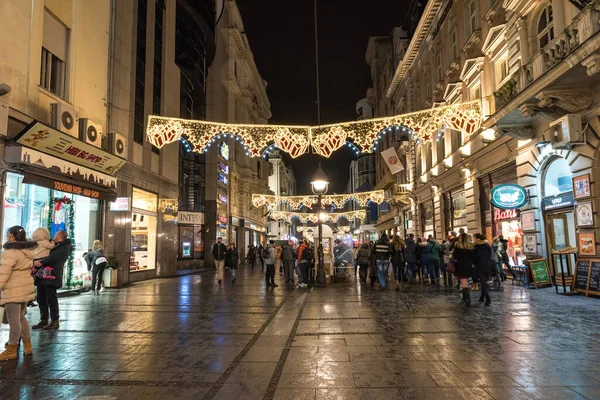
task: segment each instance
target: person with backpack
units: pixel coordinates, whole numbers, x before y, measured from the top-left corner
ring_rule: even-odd
[[[274,240],[270,240],[266,247],[263,251],[263,258],[265,259],[266,269],[265,273],[266,285],[267,289],[269,287],[275,288],[279,286],[274,282],[275,274],[275,270],[276,258],[277,252],[274,246]]]
[[[440,264],[442,253],[442,248],[433,237],[430,237],[428,247],[430,246],[430,258],[428,266],[429,276],[430,274],[431,283],[434,284],[439,285],[440,281]]]
[[[298,262],[302,277],[302,282],[297,286],[303,288],[308,287],[308,281],[309,283],[308,274],[308,270],[312,263],[314,259],[314,255],[313,250],[309,247],[309,243],[305,240],[300,246],[298,250]]]
[[[417,242],[418,246],[418,250],[417,250],[420,263],[422,276],[421,283],[429,283],[429,272],[428,267],[431,257],[431,249],[432,247],[428,241],[423,239],[419,238]]]
[[[288,241],[282,247],[281,255],[283,264],[284,272],[284,281],[287,286],[294,286],[293,269],[294,271],[294,255],[293,250]]]
[[[100,292],[103,279],[103,274],[105,269],[108,264],[108,259],[104,256],[103,249],[103,243],[99,240],[95,240],[93,243],[93,250],[85,254],[84,259],[87,264],[88,271],[91,271],[92,275],[92,294],[96,295],[101,293]]]
[[[217,243],[214,244],[212,250],[212,254],[215,261],[217,272],[218,283],[220,284],[222,283],[224,268],[224,264],[226,256],[227,250],[226,245],[222,243],[222,237],[217,237]]]
[[[383,291],[386,287],[386,282],[387,274],[390,262],[390,257],[393,253],[392,245],[390,243],[386,234],[383,233],[373,247],[372,251],[372,255],[375,257],[380,288]]]
[[[368,243],[363,243],[360,248],[357,255],[359,267],[359,277],[361,282],[366,283],[367,275],[369,264],[371,251],[370,251]]]

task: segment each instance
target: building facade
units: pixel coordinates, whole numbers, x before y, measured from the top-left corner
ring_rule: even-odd
[[[441,240],[451,231],[481,232],[489,238],[500,235],[508,240],[510,256],[514,264],[520,264],[524,258],[545,257],[552,260],[552,251],[569,247],[579,248],[580,257],[595,255],[599,221],[593,210],[598,210],[598,190],[594,178],[598,173],[598,148],[600,144],[600,124],[597,110],[599,99],[595,90],[599,82],[600,39],[599,10],[595,2],[521,0],[501,1],[474,0],[430,1],[426,5],[403,58],[396,68],[386,96],[393,100],[395,114],[400,114],[441,105],[449,105],[470,101],[481,101],[484,118],[482,129],[469,136],[441,126],[439,132],[428,142],[411,141],[404,177],[412,193],[411,203],[397,208],[398,212],[412,220],[410,227],[404,224],[394,227],[398,234],[431,235]],[[506,184],[524,188],[527,198],[526,204],[518,207],[496,207],[491,200],[494,192]],[[573,271],[574,258],[570,256],[569,268]]]
[[[242,142],[232,137],[223,139],[206,153],[206,176],[205,209],[206,228],[208,232],[207,245],[212,246],[218,236],[223,237],[225,243],[235,243],[240,250],[240,256],[244,257],[248,245],[252,244],[256,245],[266,240],[267,220],[263,210],[252,206],[251,197],[252,193],[267,193],[269,189],[268,182],[270,171],[268,162],[262,158],[257,159],[249,157]],[[234,0],[224,1],[224,9],[217,26],[217,47],[214,61],[209,71],[207,90],[207,120],[231,123],[267,124],[271,116],[270,105],[266,92],[266,83],[258,72],[238,7]]]
[[[292,167],[287,165],[285,160],[282,155],[278,150],[274,150],[269,153],[268,159],[270,166],[270,175],[268,179],[269,188],[272,193],[277,196],[295,196],[297,193],[295,176]],[[270,221],[268,225],[268,236],[278,239],[284,240],[288,240],[296,234],[295,228],[295,224],[287,221]],[[280,211],[290,211],[289,205],[282,203],[276,208]]]
[[[93,2],[82,6],[79,1],[58,0],[26,3],[18,1],[5,2],[3,10],[12,15],[7,32],[0,40],[1,101],[0,128],[4,163],[2,167],[4,206],[2,210],[3,233],[11,225],[22,225],[29,234],[41,225],[53,231],[66,229],[74,243],[74,254],[68,263],[65,278],[70,286],[86,286],[90,284],[83,254],[91,249],[94,239],[104,241],[106,253],[117,260],[120,268],[112,272],[110,286],[175,274],[178,247],[177,220],[179,153],[177,144],[158,150],[149,144],[144,133],[148,114],[180,116],[180,70],[177,64],[175,37],[180,1],[140,0]],[[214,1],[212,11],[203,15],[214,25]]]

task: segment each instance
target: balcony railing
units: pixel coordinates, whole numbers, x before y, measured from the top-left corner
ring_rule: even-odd
[[[523,67],[524,73],[523,78],[520,83],[520,90],[524,89],[540,77],[546,72],[568,56],[583,43],[600,31],[600,2],[596,1],[585,8],[577,15],[574,18],[573,22],[562,32],[558,35],[534,56],[528,64]]]

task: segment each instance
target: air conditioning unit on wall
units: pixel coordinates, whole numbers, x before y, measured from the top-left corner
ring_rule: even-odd
[[[79,126],[78,122],[79,118],[73,109],[67,106],[62,103],[51,103],[51,123],[52,127],[65,133],[76,138],[79,138]]]
[[[551,144],[553,149],[567,149],[571,148],[575,145],[584,143],[578,140],[582,134],[582,124],[580,115],[576,114],[568,114],[550,123],[549,135]]]
[[[79,136],[80,140],[97,147],[101,149],[102,143],[102,129],[101,125],[97,124],[90,120],[86,118],[81,118],[79,121]]]
[[[121,134],[117,133],[108,133],[108,149],[110,153],[115,155],[123,159],[127,160],[128,156],[128,142],[127,137]]]

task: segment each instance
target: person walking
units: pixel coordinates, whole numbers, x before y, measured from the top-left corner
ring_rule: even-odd
[[[444,282],[444,286],[452,286],[452,277],[450,273],[447,268],[449,261],[450,263],[451,246],[451,242],[449,237],[442,245],[442,260],[441,269],[443,276]]]
[[[409,234],[409,235],[406,241],[406,246],[405,253],[407,265],[407,273],[410,283],[414,283],[415,277],[416,272],[417,274],[417,245],[414,240],[414,234]]]
[[[30,333],[30,325],[25,316],[27,312],[27,303],[35,298],[35,288],[31,273],[35,253],[36,241],[27,240],[25,230],[20,226],[12,226],[7,233],[7,241],[3,246],[3,250],[0,261],[0,288],[1,294],[0,305],[4,307],[9,326],[9,339],[6,348],[0,355],[0,361],[18,359],[18,350],[19,340],[22,339],[24,348],[24,356],[33,354]]]
[[[248,262],[251,266],[252,270],[253,269],[256,261],[257,256],[256,252],[257,252],[256,248],[252,243],[249,247],[247,258]]]
[[[465,233],[461,233],[458,238],[455,244],[452,255],[452,259],[454,259],[456,264],[456,273],[455,273],[459,280],[462,294],[465,305],[470,307],[471,303],[470,293],[470,289],[468,284],[468,280],[473,274],[474,246],[468,235]]]
[[[483,234],[474,234],[475,241],[474,244],[474,260],[475,272],[479,279],[481,291],[479,302],[482,303],[485,301],[485,306],[490,306],[491,302],[491,298],[489,294],[489,288],[487,282],[491,275],[492,269],[492,248],[486,238]]]
[[[440,263],[442,255],[442,248],[436,240],[432,236],[429,240],[429,245],[431,246],[430,253],[430,258],[428,266],[428,269],[431,281],[437,285],[441,284],[440,283]]]
[[[289,242],[286,242],[282,247],[282,251],[281,251],[284,270],[284,281],[287,286],[294,286],[293,269],[294,271],[294,253],[292,248]]]
[[[304,288],[308,287],[309,280],[308,275],[308,268],[312,265],[314,258],[313,252],[309,246],[309,242],[305,240],[298,248],[298,263],[302,278],[300,283],[299,283],[298,287]]]
[[[92,271],[92,293],[95,295],[100,293],[100,291],[103,279],[103,274],[105,269],[108,264],[108,261],[103,252],[103,243],[99,240],[95,240],[93,243],[93,250],[87,253],[84,257],[88,267],[88,271]]]
[[[238,267],[239,259],[239,253],[234,243],[232,243],[227,250],[225,260],[226,258],[225,264],[230,270],[231,268],[232,283],[236,283],[236,272]]]
[[[274,280],[275,276],[275,272],[276,256],[277,252],[274,246],[274,240],[270,240],[266,247],[264,251],[263,258],[265,259],[266,269],[265,275],[266,283],[266,288],[271,287],[275,288],[279,286],[276,285]]]
[[[54,240],[55,245],[48,256],[34,262],[34,266],[43,270],[52,269],[51,273],[41,277],[39,270],[34,279],[37,289],[37,299],[40,310],[40,322],[31,328],[38,329],[54,330],[59,329],[59,307],[57,295],[57,290],[62,287],[64,266],[72,251],[72,245],[70,240],[66,231],[60,230],[55,233]],[[52,320],[49,324],[49,316]]]
[[[389,265],[390,256],[394,253],[391,245],[386,234],[383,233],[373,247],[372,252],[376,260],[377,271],[379,280],[380,289],[383,290],[386,288],[386,283],[387,273]]]
[[[357,255],[358,262],[359,268],[359,277],[361,282],[366,283],[367,275],[368,271],[371,252],[369,248],[369,243],[363,243],[360,248]]]
[[[405,275],[404,271],[406,266],[406,257],[405,253],[406,249],[406,243],[399,236],[395,236],[392,243],[393,250],[392,263],[393,270],[394,274],[394,278],[396,283],[396,291],[400,291],[400,282],[405,280]]]
[[[223,278],[224,266],[225,258],[227,253],[227,249],[226,245],[222,243],[222,237],[217,237],[217,243],[213,244],[212,253],[214,259],[217,272],[218,283],[221,284]]]
[[[260,243],[257,252],[257,256],[261,267],[261,271],[263,271],[265,266],[264,261],[263,255],[265,252],[265,245],[264,247],[262,243]]]
[[[421,278],[421,283],[430,283],[429,278],[429,274],[428,267],[430,259],[431,253],[431,246],[428,241],[418,238],[417,242],[418,246],[417,250],[418,258],[420,264],[421,274],[422,280]]]

